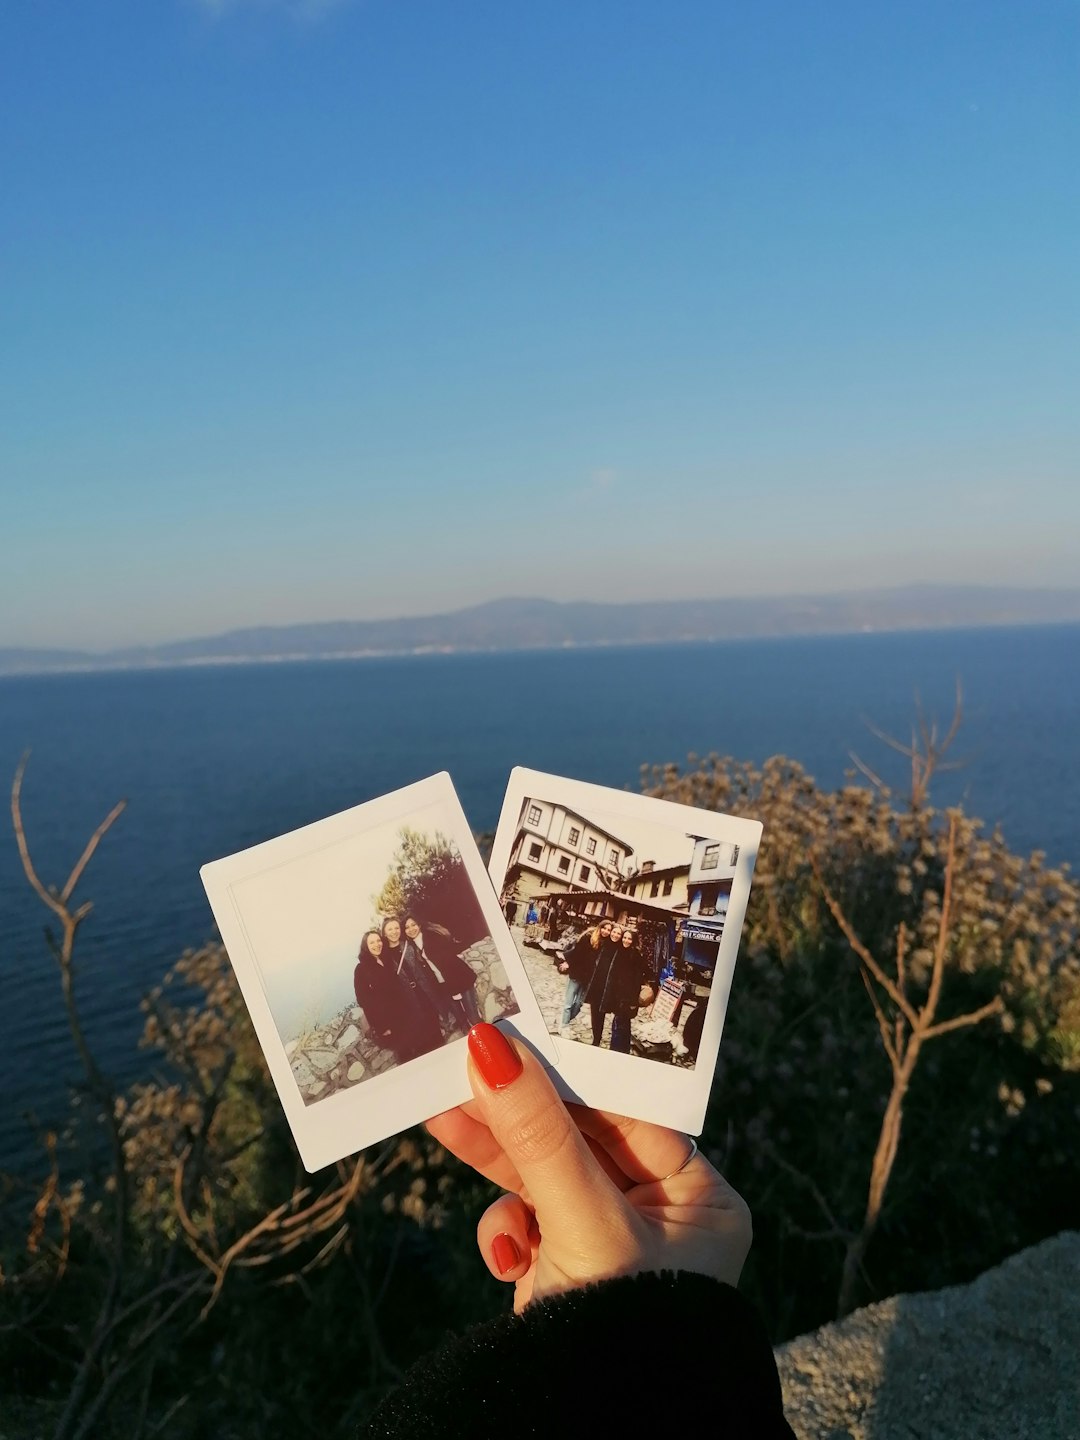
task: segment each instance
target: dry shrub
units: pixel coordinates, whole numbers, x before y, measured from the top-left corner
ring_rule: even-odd
[[[822,792],[796,763],[778,756],[759,767],[714,755],[643,770],[643,788],[652,795],[759,818],[764,828],[706,1134],[754,1209],[756,1240],[747,1278],[780,1337],[795,1334],[832,1317],[845,1252],[863,1225],[871,1165],[892,1087],[892,1066],[852,948],[825,901],[829,891],[858,938],[895,978],[898,937],[904,932],[905,990],[916,1008],[927,1001],[940,927],[951,825],[955,850],[938,1022],[980,1011],[1000,998],[1001,1014],[936,1038],[920,1055],[905,1096],[903,1136],[876,1233],[862,1262],[860,1300],[967,1279],[1018,1248],[1080,1221],[1080,1165],[1067,1137],[1080,1116],[1080,893],[1066,867],[1048,868],[1041,853],[1022,858],[1009,850],[1001,834],[958,812],[896,804],[886,790],[858,785]],[[893,1025],[898,1009],[884,996],[885,1018]]]

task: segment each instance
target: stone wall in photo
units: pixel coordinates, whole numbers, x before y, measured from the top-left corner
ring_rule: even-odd
[[[330,1019],[287,1043],[285,1048],[297,1085],[306,1104],[313,1103],[395,1067],[396,1063],[393,1053],[378,1044],[360,1007],[354,1004],[346,1006]],[[487,936],[460,953],[476,974],[476,994],[482,1016],[489,1021],[517,1013],[518,1007],[508,977],[493,940]],[[448,1042],[465,1033],[463,1029],[444,1029],[444,1041]]]

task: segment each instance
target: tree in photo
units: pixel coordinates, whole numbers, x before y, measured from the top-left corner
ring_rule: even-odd
[[[404,826],[401,831],[400,842],[389,874],[380,891],[372,898],[375,906],[383,915],[415,912],[424,923],[443,925],[462,949],[487,935],[488,929],[461,856],[455,844],[438,830],[431,835]]]

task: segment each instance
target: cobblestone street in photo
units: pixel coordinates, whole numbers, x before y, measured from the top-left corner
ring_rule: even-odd
[[[510,930],[550,1034],[559,1036],[567,979],[557,968],[557,955],[524,944],[525,929],[520,925],[511,925]],[[691,1068],[694,1062],[689,1057],[675,1054],[681,1044],[682,1029],[697,1003],[689,999],[684,1005],[675,1032],[668,1024],[653,1021],[650,1007],[645,1007],[631,1020],[631,1033],[635,1043],[633,1053]],[[570,1038],[587,1045],[592,1043],[590,1007],[586,1001],[570,1026]],[[602,1048],[610,1048],[612,1018],[610,1013],[605,1020]]]

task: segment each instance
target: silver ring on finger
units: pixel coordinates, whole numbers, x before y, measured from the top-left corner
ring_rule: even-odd
[[[691,1149],[681,1164],[668,1174],[658,1179],[657,1183],[662,1183],[672,1178],[685,1170],[698,1154],[698,1145],[696,1139],[690,1136],[686,1136],[690,1143]]]

